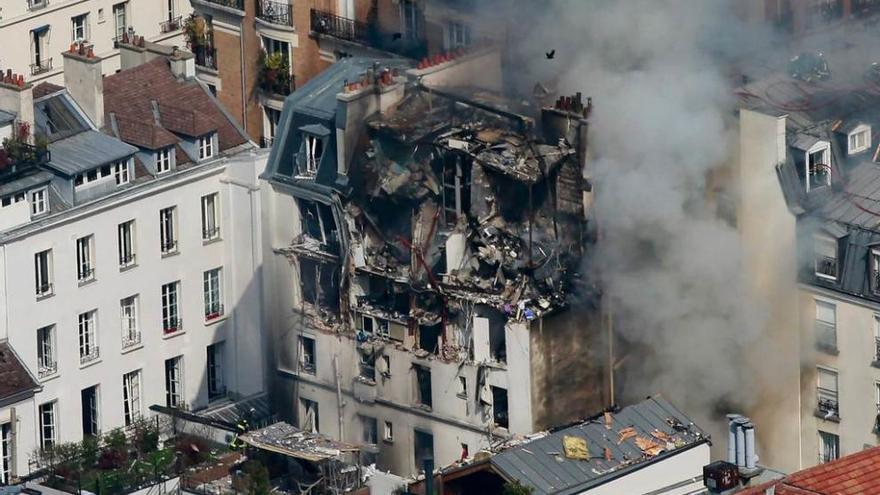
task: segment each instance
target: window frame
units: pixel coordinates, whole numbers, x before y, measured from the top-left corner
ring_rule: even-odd
[[[0,425],[0,484],[7,485],[11,484],[12,478],[12,467],[15,456],[15,444],[13,441],[13,423],[10,421]]]
[[[837,411],[836,413],[827,417],[840,417],[840,374],[838,370],[823,366],[817,366],[816,388],[817,400],[817,411],[824,412],[821,406],[823,400],[830,401],[829,405],[831,410]],[[822,377],[823,373],[834,377],[834,389],[822,387]]]
[[[96,276],[94,258],[95,253],[94,246],[94,234],[89,234],[76,239],[77,281],[81,284],[94,280]]]
[[[183,355],[179,355],[165,360],[165,380],[166,406],[176,408],[182,407],[185,403],[183,399],[184,385]]]
[[[213,133],[198,137],[198,151],[199,161],[207,160],[214,156],[214,133]]]
[[[173,254],[178,252],[177,219],[177,206],[175,205],[160,209],[160,250],[163,255]]]
[[[806,188],[807,192],[816,189],[820,189],[831,185],[832,178],[831,145],[828,141],[819,141],[808,150],[805,151],[805,160],[804,164],[805,168]],[[814,175],[819,175],[820,171],[817,171],[815,166],[811,164],[811,156],[821,152],[822,154],[822,162],[814,165],[823,165],[826,173],[824,183],[818,183],[813,187],[812,180]]]
[[[840,437],[836,434],[820,430],[818,431],[819,441],[819,463],[822,464],[836,460],[840,458]],[[825,443],[830,440],[831,444]]]
[[[126,427],[130,426],[136,422],[142,415],[142,393],[141,370],[137,369],[123,374],[123,403],[124,423]]]
[[[163,334],[170,335],[182,330],[182,319],[180,316],[180,302],[181,282],[178,280],[161,285],[161,310]]]
[[[56,326],[53,324],[41,327],[37,329],[37,360],[38,378],[44,378],[54,375],[57,371],[56,332]]]
[[[173,147],[167,147],[156,151],[155,156],[155,162],[156,166],[157,174],[163,174],[171,171],[172,167],[172,163]]]
[[[43,187],[30,191],[29,193],[31,217],[34,217],[45,214],[49,212],[48,193],[48,187]]]
[[[215,192],[202,196],[200,202],[201,206],[202,238],[203,241],[212,241],[220,238],[219,209],[219,193]]]
[[[38,298],[48,297],[54,293],[53,281],[52,250],[52,248],[40,251],[34,254],[35,278],[35,293]]]
[[[225,369],[224,362],[225,342],[221,341],[207,346],[207,357],[206,368],[208,395],[209,401],[220,399],[225,397],[227,393],[225,378]]]
[[[127,159],[113,163],[113,173],[115,181],[117,187],[129,184],[131,180],[131,159]]]
[[[80,364],[85,365],[97,361],[100,357],[100,352],[97,339],[97,309],[92,309],[78,315],[78,334],[79,348]]]
[[[111,11],[114,21],[115,36],[121,39],[127,29],[128,13],[127,15],[128,5],[128,1],[112,4]],[[122,24],[119,23],[120,17],[120,13],[121,11]]]
[[[814,275],[818,277],[830,280],[837,280],[839,269],[840,254],[839,249],[838,240],[830,235],[817,234],[813,236]],[[820,270],[820,257],[829,259],[834,261],[834,275],[827,274]],[[819,246],[824,243],[828,245],[824,246],[833,248],[834,256],[830,257],[820,253]]]
[[[81,14],[71,17],[71,22],[72,42],[80,42],[87,41],[89,37],[89,13],[86,12]],[[81,36],[78,36],[77,30],[82,30]],[[77,20],[82,20],[81,25],[77,25]]]
[[[40,448],[44,450],[49,449],[56,445],[57,441],[57,400],[52,400],[39,405],[38,412],[39,419],[40,443]]]
[[[120,269],[130,267],[136,265],[136,239],[135,232],[136,224],[134,219],[120,223],[117,227],[117,240],[118,262]]]
[[[203,272],[203,291],[204,311],[205,321],[211,321],[217,319],[224,315],[223,292],[222,287],[223,283],[222,270],[222,266]]]
[[[122,332],[121,336],[122,340],[122,348],[125,349],[135,346],[141,343],[141,333],[139,325],[139,307],[138,309],[139,297],[137,294],[120,299],[120,324]]]
[[[847,134],[848,155],[852,155],[860,153],[871,148],[872,142],[872,130],[870,125],[864,124],[860,124]],[[859,146],[858,139],[859,136],[864,136],[864,142]]]

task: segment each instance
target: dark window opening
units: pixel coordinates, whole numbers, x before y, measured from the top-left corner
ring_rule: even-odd
[[[430,369],[419,365],[414,365],[414,369],[416,374],[416,384],[417,404],[429,407],[432,407],[432,396],[431,373]]]
[[[306,337],[300,337],[300,366],[302,371],[313,374],[316,372],[315,349],[315,343],[314,339]]]
[[[83,436],[96,436],[100,434],[98,420],[98,394],[97,385],[81,390],[82,426]]]
[[[374,354],[370,354],[360,353],[359,370],[359,375],[360,377],[370,381],[375,381],[375,364],[376,360]]]
[[[491,315],[489,318],[489,341],[491,358],[495,361],[502,363],[507,363],[506,335],[505,320],[499,315]]]
[[[319,406],[317,402],[303,398],[300,400],[301,404],[300,429],[314,433],[319,433]]]
[[[433,447],[433,435],[430,433],[417,430],[414,430],[414,457],[415,467],[417,471],[423,471],[425,460],[432,459],[434,458]]]
[[[338,267],[320,263],[307,259],[299,258],[300,277],[303,301],[323,310],[328,310],[338,314],[339,308],[339,288],[337,272]]]
[[[443,328],[442,324],[438,324],[434,325],[419,325],[419,348],[435,354],[439,353],[440,336]]]
[[[509,428],[508,401],[507,390],[499,387],[491,386],[491,389],[493,404],[492,408],[493,412],[493,421],[497,427]]]
[[[443,187],[442,191],[443,209],[443,217],[446,225],[450,226],[455,224],[462,215],[467,215],[470,211],[470,205],[471,173],[469,164],[465,162],[462,155],[450,153],[443,158]]]
[[[320,250],[337,255],[339,246],[338,235],[338,231],[332,209],[330,205],[301,199],[299,201],[303,235],[320,242]]]

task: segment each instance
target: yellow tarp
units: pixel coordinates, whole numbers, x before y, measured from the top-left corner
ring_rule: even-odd
[[[567,435],[562,438],[564,454],[566,458],[580,460],[587,460],[590,458],[586,440],[580,437],[568,436]]]

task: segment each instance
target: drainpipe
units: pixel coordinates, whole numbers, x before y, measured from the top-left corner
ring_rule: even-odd
[[[242,115],[243,116],[242,123],[245,134],[248,135],[248,119],[246,103],[247,99],[246,92],[245,57],[245,44],[244,40],[245,34],[245,24],[244,19],[248,16],[244,16],[240,22],[240,65],[241,81]]]

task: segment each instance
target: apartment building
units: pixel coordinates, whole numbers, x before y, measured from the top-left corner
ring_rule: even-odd
[[[264,178],[264,208],[268,224],[265,239],[266,303],[274,354],[273,396],[279,411],[301,427],[371,447],[377,466],[405,476],[417,472],[428,457],[440,465],[473,455],[496,441],[578,419],[602,409],[607,397],[590,330],[595,321],[568,308],[571,297],[590,298],[575,275],[585,249],[587,188],[581,172],[586,150],[586,111],[579,95],[561,99],[537,117],[519,114],[501,101],[501,63],[497,50],[470,53],[429,67],[409,68],[406,59],[343,58],[288,97]],[[473,93],[451,93],[469,83]]]
[[[102,62],[85,44],[63,54],[65,87],[43,82],[35,87],[14,74],[0,83],[0,128],[8,129],[0,153],[0,277],[0,312],[4,376],[15,378],[4,385],[0,409],[0,463],[4,484],[34,469],[35,452],[129,425],[150,414],[152,404],[200,411],[263,392],[260,298],[260,208],[256,178],[266,159],[195,77],[194,55],[172,51],[167,58],[133,45],[126,60],[144,62],[107,77]]]
[[[189,0],[9,0],[0,4],[0,34],[9,45],[0,54],[0,66],[23,75],[31,84],[46,81],[60,83],[63,79],[61,54],[75,42],[86,42],[93,46],[94,52],[104,60],[103,68],[108,75],[119,69],[118,42],[126,31],[133,30],[151,41],[183,46],[185,42],[182,29],[182,20],[192,12]]]
[[[824,29],[831,25],[856,19],[869,19],[880,12],[880,3],[874,0],[745,0],[732,3],[741,19],[751,23],[769,25],[773,26],[783,32],[797,37],[812,32]]]
[[[196,55],[198,75],[242,124],[249,136],[266,147],[271,146],[275,136],[285,97],[340,58],[351,56],[405,57],[419,59],[472,45],[477,40],[504,39],[499,20],[476,18],[476,1],[393,0],[192,0],[196,16],[185,23],[189,46]]]

